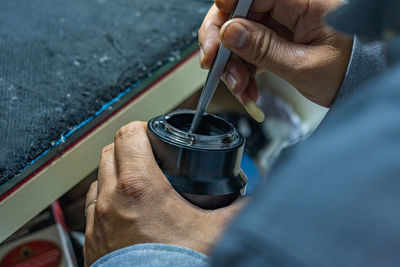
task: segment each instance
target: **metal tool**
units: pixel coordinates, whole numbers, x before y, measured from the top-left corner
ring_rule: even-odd
[[[210,71],[209,72],[198,103],[195,115],[190,128],[189,133],[195,133],[206,109],[214,93],[228,61],[231,54],[231,51],[226,48],[223,44],[220,44],[217,54]],[[229,18],[241,17],[245,17],[247,14],[253,0],[238,0],[237,6],[234,11]]]

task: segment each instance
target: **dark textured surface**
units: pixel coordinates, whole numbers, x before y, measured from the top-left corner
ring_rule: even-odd
[[[179,59],[179,52],[196,40],[196,32],[210,4],[210,1],[190,0],[88,0],[84,1],[78,0],[41,0],[33,1],[0,1],[0,8],[0,179],[0,186],[18,173],[28,164],[48,149],[55,146],[60,137],[65,134],[97,111],[105,104],[136,81],[151,75],[151,71],[167,62]]]

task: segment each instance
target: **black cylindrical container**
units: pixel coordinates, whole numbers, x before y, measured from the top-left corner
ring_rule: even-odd
[[[235,128],[227,121],[214,115],[205,114],[195,134],[188,133],[194,114],[193,110],[178,110],[151,119],[148,124],[150,142],[155,156],[160,167],[169,180],[171,184],[181,195],[194,204],[202,208],[213,209],[225,206],[229,204],[244,192],[247,180],[240,167],[245,140]]]

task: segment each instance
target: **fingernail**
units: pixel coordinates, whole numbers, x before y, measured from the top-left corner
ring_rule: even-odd
[[[245,109],[252,118],[258,122],[263,122],[265,118],[265,114],[264,113],[256,104],[252,99],[249,99],[247,103],[244,106]]]
[[[201,68],[205,69],[204,68],[203,64],[204,56],[204,51],[202,47],[200,47],[200,64]]]
[[[237,22],[230,22],[226,27],[222,35],[222,38],[223,42],[234,48],[238,49],[243,47],[247,40],[249,36],[249,33],[247,29],[239,23]]]
[[[231,90],[232,94],[236,95],[235,94],[235,90],[237,82],[236,78],[230,73],[226,73],[224,79],[229,89]]]

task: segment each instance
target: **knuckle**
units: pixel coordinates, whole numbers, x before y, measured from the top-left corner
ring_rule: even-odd
[[[207,30],[203,27],[205,26],[203,24],[200,29],[198,31],[197,36],[198,34],[198,39],[200,46],[206,45],[205,44],[208,38],[207,34]]]
[[[147,190],[150,186],[149,183],[150,183],[148,179],[146,178],[120,178],[120,179],[117,186],[117,191],[122,195],[131,196],[135,198],[141,198],[145,195]]]
[[[95,212],[96,216],[100,218],[105,218],[109,216],[110,210],[109,206],[101,203],[97,202],[95,206]]]
[[[212,28],[214,24],[212,23],[214,22],[208,21],[204,21],[204,24],[202,26],[203,31],[206,32],[211,28]]]
[[[106,154],[108,152],[113,150],[114,146],[113,142],[112,144],[110,144],[106,146],[102,149],[101,154]]]
[[[201,39],[202,35],[203,37],[204,30],[204,26],[202,25],[199,29],[197,33],[197,34],[199,38],[200,39]],[[198,41],[202,42],[201,41],[201,40]]]
[[[134,121],[120,128],[116,133],[114,139],[115,140],[129,136],[133,135],[137,133],[138,127],[139,129],[142,125],[140,122],[136,121]]]
[[[259,66],[261,65],[265,65],[266,61],[268,61],[271,53],[270,54],[271,50],[272,31],[258,31],[256,35],[254,36],[251,49],[251,53],[254,63]]]
[[[230,4],[223,0],[215,0],[215,5],[218,9],[226,12],[229,11]]]

